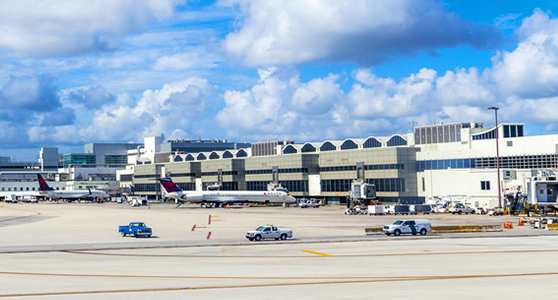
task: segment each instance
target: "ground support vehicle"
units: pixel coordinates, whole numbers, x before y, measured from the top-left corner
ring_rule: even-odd
[[[469,213],[473,214],[475,213],[475,209],[472,208],[464,205],[463,204],[459,204],[455,206],[454,206],[449,209],[449,212],[453,214],[463,214],[461,213],[469,214]]]
[[[428,231],[431,231],[431,224],[429,220],[425,219],[410,219],[408,220],[398,220],[392,224],[386,225],[383,228],[384,233],[389,236],[392,234],[395,236],[399,236],[401,234],[410,233],[414,235],[418,233],[422,235],[426,235]]]
[[[411,207],[411,213],[418,214],[428,214],[433,213],[433,211],[431,205],[427,204],[416,204]]]
[[[269,239],[273,238],[276,240],[285,240],[288,238],[292,238],[293,234],[291,229],[279,229],[275,226],[271,225],[264,226],[260,226],[255,230],[246,232],[246,238],[252,241],[259,241],[263,239]]]
[[[495,209],[491,209],[488,213],[489,216],[503,216],[504,214],[504,212],[502,208],[493,208]]]
[[[475,213],[478,214],[487,214],[487,210],[485,208],[481,207],[477,207],[475,210]]]
[[[393,214],[395,215],[400,214],[407,215],[411,214],[410,206],[408,205],[391,205],[387,207],[387,214]]]
[[[303,208],[311,208],[309,207],[315,208],[319,208],[320,206],[319,200],[313,199],[305,199],[307,200],[302,200],[299,204],[300,207]]]
[[[368,214],[371,215],[381,215],[385,214],[386,211],[384,205],[369,205],[368,208]]]
[[[124,237],[127,235],[132,235],[135,237],[144,236],[151,237],[152,233],[152,229],[146,226],[145,223],[141,222],[131,222],[127,225],[119,226],[118,230],[120,234]]]
[[[347,215],[351,215],[368,214],[368,210],[366,206],[362,205],[351,208],[347,208],[344,213]]]

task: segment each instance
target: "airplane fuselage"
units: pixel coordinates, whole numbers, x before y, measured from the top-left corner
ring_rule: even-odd
[[[40,194],[46,197],[53,199],[77,199],[91,197],[95,197],[104,196],[99,193],[94,191],[91,192],[88,190],[63,191],[47,190],[49,191],[41,191]]]
[[[176,191],[178,192],[167,193],[166,197],[175,199],[180,202],[191,203],[207,202],[218,203],[240,202],[269,203],[292,203],[296,202],[295,198],[282,191]]]

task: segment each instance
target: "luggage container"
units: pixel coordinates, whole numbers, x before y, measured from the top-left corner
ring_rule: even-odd
[[[368,208],[368,214],[371,215],[381,215],[385,214],[384,206],[382,205],[369,205]]]
[[[431,206],[426,204],[416,204],[418,205],[414,205],[414,211],[413,209],[414,214],[429,214],[433,212]]]
[[[409,205],[391,205],[390,208],[390,213],[395,215],[400,214],[407,214],[407,215],[411,213]]]

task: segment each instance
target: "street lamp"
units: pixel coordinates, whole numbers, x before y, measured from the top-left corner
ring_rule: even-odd
[[[496,157],[497,161],[496,162],[497,166],[497,170],[498,190],[498,207],[500,208],[502,207],[501,200],[501,193],[500,178],[499,157],[499,152],[498,131],[498,126],[497,111],[500,109],[497,107],[489,107],[488,110],[494,110],[495,114],[495,128],[496,148]]]

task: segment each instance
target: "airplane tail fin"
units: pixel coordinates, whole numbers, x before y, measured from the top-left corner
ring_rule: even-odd
[[[177,192],[182,191],[182,189],[172,181],[173,180],[167,177],[165,178],[158,179],[158,180],[164,188],[165,189],[167,193]]]
[[[39,186],[39,191],[44,191],[53,190],[46,182],[44,178],[39,174],[37,174],[38,178]]]

